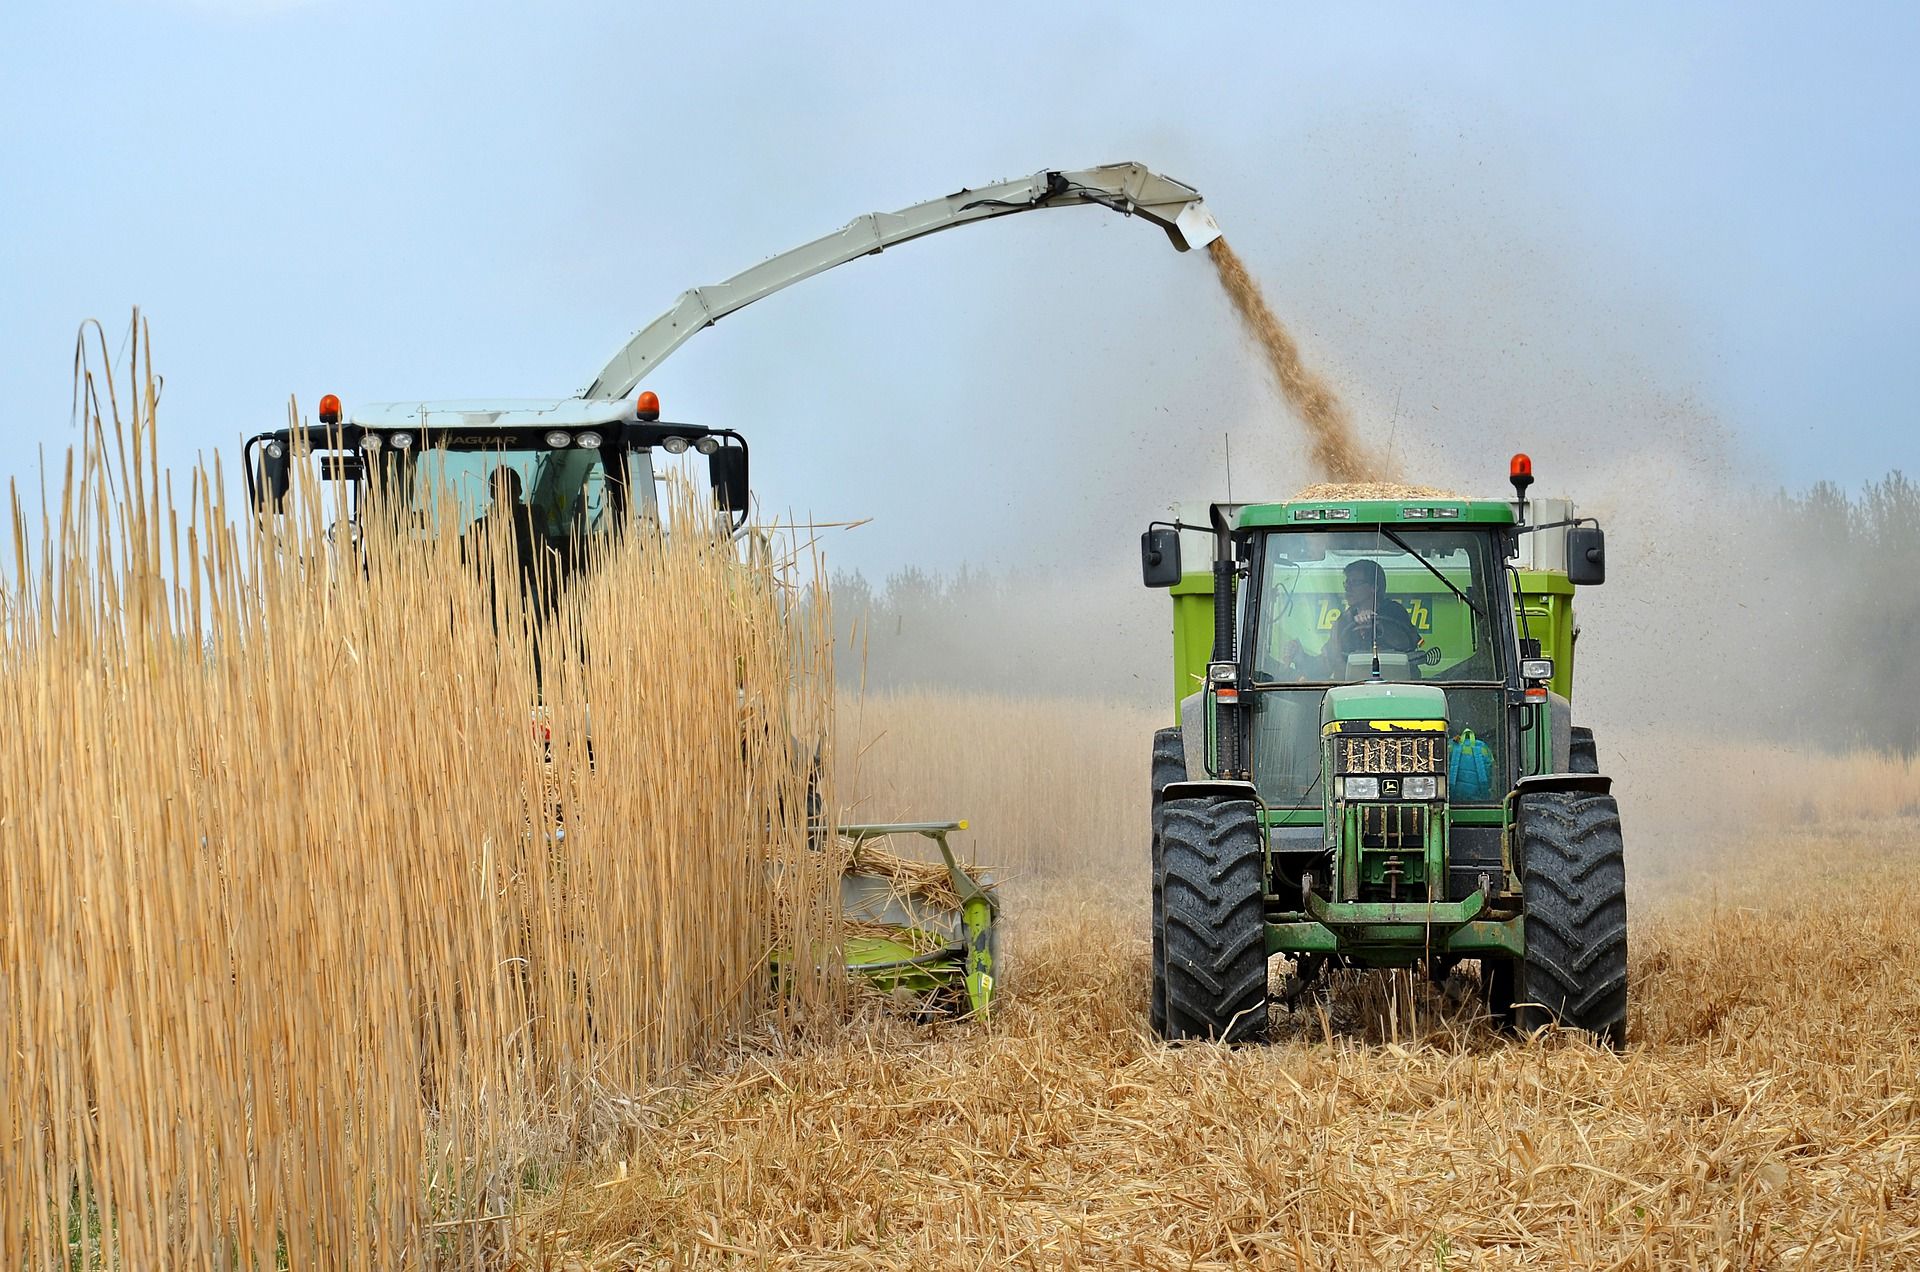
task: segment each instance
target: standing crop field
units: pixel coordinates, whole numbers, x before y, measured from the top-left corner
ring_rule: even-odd
[[[86,380],[87,431],[44,510],[13,503],[13,594],[0,637],[0,706],[13,722],[0,751],[0,1266],[31,1268],[389,1268],[471,1263],[501,1248],[521,1189],[621,1119],[622,1099],[751,1022],[830,1006],[840,987],[799,967],[774,999],[768,953],[832,940],[831,857],[806,843],[807,782],[827,750],[829,677],[793,600],[791,572],[742,566],[726,540],[632,526],[539,647],[519,589],[489,584],[512,568],[486,526],[437,535],[371,514],[362,540],[329,529],[343,509],[309,480],[281,523],[256,525],[224,506],[219,472],[196,471],[179,491],[154,462],[154,383],[137,340],[133,386]]]

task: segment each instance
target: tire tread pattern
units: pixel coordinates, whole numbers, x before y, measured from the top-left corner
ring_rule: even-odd
[[[1156,1035],[1164,1036],[1166,1031],[1164,926],[1160,871],[1161,855],[1161,814],[1162,792],[1169,783],[1186,778],[1186,763],[1183,737],[1180,727],[1157,730],[1153,735],[1150,773],[1151,847],[1150,853],[1151,921],[1151,940],[1152,944],[1149,1013],[1150,1025]]]
[[[1212,796],[1162,801],[1160,882],[1165,969],[1165,1030],[1167,1040],[1259,1041],[1265,1037],[1268,1021],[1268,964],[1265,917],[1265,849],[1254,801]]]
[[[1613,796],[1574,792],[1540,792],[1523,796],[1519,812],[1526,949],[1518,998],[1519,1025],[1527,1031],[1552,1021],[1591,1032],[1616,1049],[1625,1043],[1628,999],[1627,920],[1623,841],[1617,805]]]
[[[1596,774],[1600,773],[1595,737],[1592,729],[1584,726],[1572,726],[1570,732],[1569,772],[1577,774]]]

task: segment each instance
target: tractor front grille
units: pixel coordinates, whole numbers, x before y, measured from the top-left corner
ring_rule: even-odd
[[[1343,735],[1335,739],[1335,758],[1338,773],[1342,775],[1443,775],[1446,767],[1446,734],[1434,732]]]
[[[1431,814],[1425,806],[1402,804],[1356,804],[1361,847],[1365,850],[1419,853],[1423,851]]]

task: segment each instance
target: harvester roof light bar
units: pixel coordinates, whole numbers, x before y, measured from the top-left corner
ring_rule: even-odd
[[[1300,521],[1325,519],[1327,510],[1318,508],[1302,508],[1294,510],[1293,516],[1295,520]]]
[[[1433,509],[1422,507],[1407,507],[1402,510],[1402,515],[1407,519],[1429,519],[1433,514]]]
[[[602,435],[596,431],[589,430],[579,433],[573,441],[578,448],[587,449],[601,449],[604,440]]]
[[[573,439],[571,434],[563,430],[555,430],[546,432],[543,439],[548,448],[561,449],[572,445]]]
[[[668,453],[677,455],[685,453],[689,446],[689,439],[679,435],[673,435],[662,439],[661,445]]]

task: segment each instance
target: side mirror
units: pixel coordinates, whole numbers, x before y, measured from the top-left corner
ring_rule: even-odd
[[[1172,526],[1150,527],[1141,537],[1142,576],[1144,585],[1150,587],[1172,587],[1182,578],[1180,532]]]
[[[290,486],[291,460],[287,443],[269,440],[262,445],[258,478],[253,489],[256,510],[280,510]]]
[[[1568,580],[1575,585],[1588,586],[1602,584],[1606,576],[1604,537],[1603,531],[1598,526],[1576,526],[1568,529],[1566,543]]]
[[[713,499],[716,507],[731,513],[744,515],[749,509],[750,489],[748,475],[748,458],[746,450],[739,446],[725,446],[709,455],[709,476]]]

